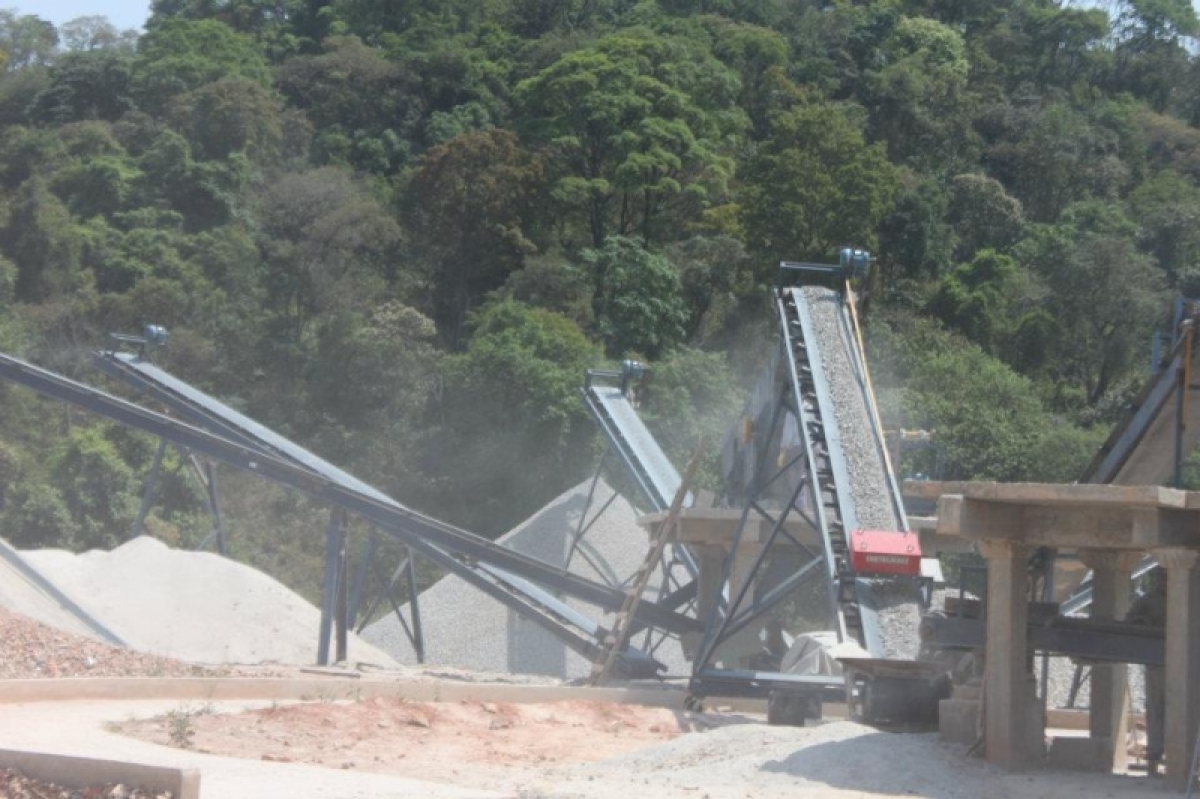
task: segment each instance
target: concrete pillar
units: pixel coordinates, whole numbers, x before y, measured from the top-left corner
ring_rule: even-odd
[[[1027,739],[1030,705],[1028,701],[1027,632],[1029,578],[1028,571],[1030,546],[1004,539],[982,539],[979,544],[988,566],[986,609],[986,644],[983,704],[986,759],[990,762],[1007,767],[1029,765],[1030,753],[1045,746],[1043,741],[1032,742]]]
[[[1200,572],[1197,568],[1200,552],[1190,549],[1172,548],[1159,550],[1154,553],[1167,572],[1167,617],[1165,651],[1165,683],[1167,687],[1165,722],[1165,751],[1166,779],[1169,786],[1175,789],[1185,789],[1190,767],[1200,715]]]
[[[1104,760],[1096,766],[1106,771],[1125,768],[1128,761],[1126,742],[1128,731],[1127,697],[1128,667],[1123,664],[1111,665],[1093,665],[1091,669],[1090,735]],[[1105,621],[1123,620],[1130,604],[1130,576],[1141,557],[1141,553],[1106,550],[1080,550],[1079,556],[1082,563],[1093,571],[1093,595],[1090,615],[1093,619]]]

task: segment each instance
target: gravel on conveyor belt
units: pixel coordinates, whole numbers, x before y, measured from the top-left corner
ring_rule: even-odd
[[[903,520],[899,519],[893,501],[885,461],[874,433],[874,422],[855,368],[854,351],[857,345],[843,320],[842,311],[844,297],[838,292],[824,287],[808,286],[796,290],[799,301],[807,307],[816,341],[806,342],[818,352],[833,408],[837,431],[850,483],[848,487],[855,511],[857,529],[894,531],[902,529]],[[871,581],[876,597],[880,633],[884,646],[883,657],[914,660],[918,653],[920,611],[916,584],[905,581],[882,579]]]

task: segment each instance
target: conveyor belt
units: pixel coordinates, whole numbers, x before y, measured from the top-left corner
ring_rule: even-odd
[[[809,473],[816,501],[814,515],[823,540],[826,570],[833,593],[838,640],[856,640],[878,658],[882,653],[872,596],[866,584],[855,577],[850,564],[847,534],[857,527],[856,511],[832,400],[825,378],[825,366],[806,300],[800,289],[790,288],[779,291],[776,300],[781,327],[782,344],[788,366]]]
[[[670,506],[681,483],[680,475],[643,422],[622,386],[607,385],[598,381],[606,377],[617,377],[618,373],[589,372],[582,392],[585,405],[593,416],[612,450],[622,462],[654,512],[663,512]],[[699,572],[695,556],[686,546],[672,545],[671,554],[694,582]],[[689,492],[684,501],[684,508],[693,506],[694,496]],[[664,562],[663,569],[669,574],[672,565]]]
[[[1200,349],[1191,345],[1189,331],[1175,346],[1166,365],[1142,391],[1123,420],[1116,427],[1087,468],[1080,482],[1126,485],[1158,485],[1172,479],[1176,463],[1176,433],[1182,432],[1181,451],[1184,455],[1200,444],[1200,386],[1194,383],[1200,376]]]
[[[8,356],[0,354],[0,377],[121,423],[140,429],[238,468],[288,486],[360,516],[424,556],[512,607],[519,602],[521,613],[545,628],[586,657],[595,655],[604,631],[566,606],[546,590],[559,591],[611,611],[619,608],[624,600],[624,593],[507,549],[472,534],[417,513],[389,500],[384,501],[297,463],[154,412]],[[652,603],[641,606],[638,619],[644,624],[679,632],[698,629],[697,621]],[[643,653],[629,651],[630,665],[639,670],[653,665]]]
[[[613,450],[623,462],[654,512],[663,512],[669,507],[681,481],[679,474],[644,424],[621,387],[601,384],[591,374],[583,390],[584,401]],[[691,504],[690,496],[684,507]]]
[[[1172,481],[1181,459],[1200,444],[1200,387],[1192,376],[1200,374],[1200,349],[1194,345],[1195,330],[1189,322],[1171,351],[1164,366],[1146,385],[1085,470],[1080,482],[1123,485],[1161,485]],[[1065,614],[1079,613],[1089,607],[1092,599],[1091,577],[1089,572],[1077,585],[1078,576],[1068,584],[1069,597],[1062,602],[1061,612]],[[1130,576],[1136,581],[1157,566],[1157,560],[1148,556],[1140,562]],[[1059,568],[1056,581],[1064,576]]]

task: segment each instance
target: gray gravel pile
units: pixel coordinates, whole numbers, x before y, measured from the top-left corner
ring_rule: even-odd
[[[542,628],[454,576],[446,576],[422,593],[418,601],[425,635],[427,663],[485,672],[536,674],[569,679],[586,677],[592,665]],[[617,584],[633,576],[650,546],[646,532],[637,525],[638,511],[603,482],[598,484],[588,517],[590,521],[607,502],[612,500],[591,525],[569,563],[570,571],[596,581]],[[557,566],[565,565],[567,553],[586,505],[590,481],[586,481],[564,493],[501,538],[497,543]],[[416,664],[415,653],[393,613],[364,629],[363,637],[405,664]],[[671,674],[688,674],[688,667],[676,640],[667,640],[654,656],[667,665]],[[610,621],[600,610],[585,603],[569,603],[592,620],[607,625]],[[649,587],[656,589],[662,576],[657,571]],[[633,643],[642,645],[641,635]]]
[[[797,289],[808,309],[836,419],[837,431],[850,480],[850,489],[859,529],[898,530],[903,526],[895,511],[884,459],[875,439],[872,420],[854,364],[855,345],[842,317],[843,298],[838,292],[822,287],[809,286]],[[883,655],[888,658],[913,659],[918,654],[920,612],[916,584],[895,580],[872,580],[877,603],[879,625],[884,647]]]

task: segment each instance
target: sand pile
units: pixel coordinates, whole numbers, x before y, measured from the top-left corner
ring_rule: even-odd
[[[133,649],[195,663],[248,664],[270,662],[311,665],[316,659],[320,611],[303,598],[262,572],[212,553],[174,550],[158,540],[143,535],[111,551],[92,551],[78,555],[62,550],[39,550],[22,553],[24,559],[82,608],[109,628]],[[390,666],[389,657],[352,636],[349,646],[349,660]]]
[[[458,578],[448,575],[421,594],[419,604],[425,637],[427,663],[480,671],[537,674],[565,678],[585,677],[591,665],[550,634]],[[588,530],[568,566],[572,572],[597,581],[614,584],[630,578],[641,563],[650,545],[645,531],[636,524],[638,512],[602,481],[597,487],[588,516],[589,521],[611,500]],[[586,481],[564,493],[498,540],[498,544],[562,567],[586,505],[590,481]],[[415,654],[393,614],[367,627],[362,637],[407,665],[416,662]],[[672,674],[686,674],[689,669],[676,641],[668,640],[654,656],[668,665]],[[572,602],[572,606],[593,620],[606,623],[601,611],[584,603]],[[656,574],[650,586],[656,590],[662,575]],[[641,647],[641,635],[633,642]]]

